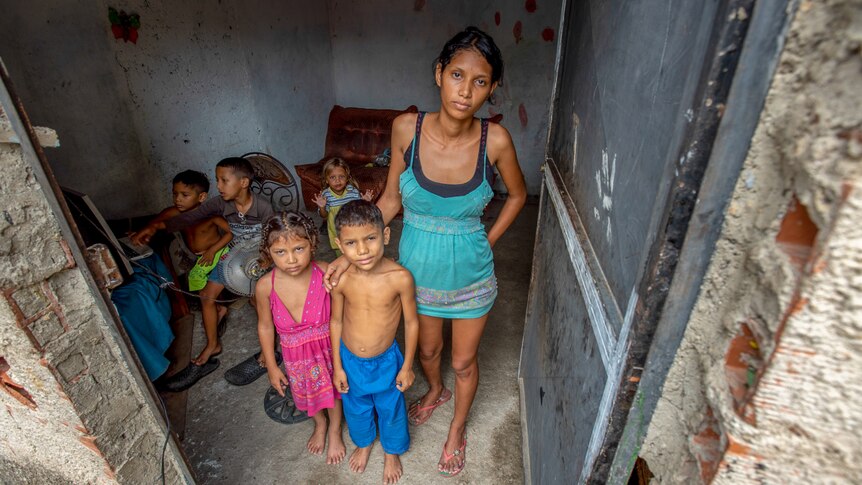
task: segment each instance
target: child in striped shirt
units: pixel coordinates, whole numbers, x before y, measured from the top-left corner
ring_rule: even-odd
[[[337,156],[328,160],[324,165],[322,171],[322,182],[326,188],[313,199],[318,208],[319,215],[327,219],[328,234],[331,248],[335,251],[337,257],[342,255],[336,243],[335,217],[341,207],[349,201],[362,199],[370,202],[373,197],[373,191],[367,190],[363,193],[359,192],[358,185],[351,175],[348,164],[342,159]]]

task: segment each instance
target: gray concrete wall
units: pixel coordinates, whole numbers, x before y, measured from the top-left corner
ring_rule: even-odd
[[[0,378],[0,430],[0,483],[156,483],[159,478],[165,431],[155,403],[142,385],[143,377],[133,362],[93,283],[74,244],[63,238],[63,222],[54,211],[53,194],[46,191],[40,166],[27,159],[20,145],[0,142],[0,163],[5,173],[0,179],[0,198],[5,202],[0,223]],[[190,477],[177,449],[170,445],[165,452],[166,483],[180,483]],[[0,109],[0,131],[4,130],[3,114]]]
[[[336,103],[346,106],[400,108],[415,104],[420,110],[435,111],[440,107],[439,91],[433,80],[433,63],[447,39],[469,25],[474,25],[489,33],[501,49],[505,65],[503,83],[495,94],[497,104],[485,106],[480,112],[481,117],[501,113],[504,117],[502,123],[512,134],[530,194],[538,194],[541,180],[539,169],[543,162],[548,127],[547,120],[554,75],[554,64],[561,10],[561,0],[535,2],[536,10],[528,11],[523,0],[468,2],[458,0],[402,2],[377,0],[354,2],[329,0],[330,26],[332,35],[333,81]],[[545,29],[552,30],[552,38],[546,41],[542,34]],[[516,24],[520,24],[520,34],[515,38]]]
[[[252,2],[130,2],[121,7],[142,17],[137,45],[112,38],[108,17],[108,3],[42,1],[7,4],[0,19],[0,55],[6,64],[34,123],[55,127],[64,143],[49,159],[60,183],[89,194],[108,218],[135,216],[157,211],[170,203],[170,180],[177,171],[189,168],[204,171],[214,180],[214,165],[219,159],[249,151],[266,151],[290,166],[319,159],[333,95],[327,11],[325,4],[260,0]]]
[[[858,425],[862,417],[860,322],[862,318],[862,232],[858,223],[862,218],[862,100],[862,55],[862,2],[856,0],[800,1],[752,144],[726,214],[721,235],[687,329],[668,377],[641,451],[658,483],[854,483],[862,480]]]
[[[507,73],[494,105],[481,114],[501,113],[515,141],[531,193],[538,193],[539,175],[547,132],[547,118],[561,1],[539,2],[535,11],[528,12],[521,1],[509,0],[500,4],[464,2],[340,2],[316,3],[263,0],[209,4],[198,2],[155,3],[139,0],[121,6],[142,16],[137,45],[112,38],[107,11],[109,2],[65,2],[38,0],[6,5],[0,21],[0,53],[35,124],[53,126],[64,144],[49,156],[59,182],[88,194],[109,219],[153,213],[169,204],[170,180],[180,169],[193,168],[213,176],[214,164],[221,158],[250,151],[266,151],[290,166],[317,160],[322,152],[329,109],[336,103],[348,106],[437,108],[440,101],[431,76],[431,64],[445,40],[468,24],[475,24],[493,34],[505,55]],[[554,32],[551,41],[542,37],[545,28]],[[515,23],[522,23],[516,40]]]

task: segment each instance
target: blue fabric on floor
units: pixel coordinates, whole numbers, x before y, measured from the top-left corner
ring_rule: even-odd
[[[166,291],[159,286],[160,280],[148,271],[156,273],[171,282],[172,278],[168,269],[157,256],[155,254],[133,263],[134,274],[119,287],[113,290],[111,297],[121,318],[123,325],[140,360],[150,380],[155,380],[166,371],[169,361],[164,355],[174,338],[169,322],[171,315],[171,305]],[[136,264],[146,267],[149,271],[142,268]]]

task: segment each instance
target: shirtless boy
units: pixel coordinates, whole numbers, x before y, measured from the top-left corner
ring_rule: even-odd
[[[222,216],[214,216],[180,229],[186,245],[194,254],[199,256],[188,277],[190,291],[198,291],[206,285],[208,275],[213,269],[218,259],[226,250],[228,244],[232,239],[232,234],[227,221]],[[161,211],[151,223],[163,222],[180,214],[198,208],[207,198],[210,185],[208,178],[203,173],[191,170],[186,170],[176,175],[173,180],[173,188],[172,192],[174,205]]]
[[[385,454],[383,484],[395,484],[402,476],[402,467],[399,456],[409,449],[408,421],[403,393],[415,381],[412,367],[418,336],[418,325],[413,278],[407,270],[392,260],[384,258],[384,247],[389,241],[390,231],[383,223],[382,214],[376,206],[364,200],[355,200],[343,206],[335,218],[336,242],[351,265],[332,292],[332,311],[330,323],[333,356],[334,382],[342,397],[344,413],[350,436],[357,447],[348,459],[352,472],[362,473],[365,469],[379,425],[380,440]],[[395,339],[403,311],[405,326],[405,351],[403,357]]]

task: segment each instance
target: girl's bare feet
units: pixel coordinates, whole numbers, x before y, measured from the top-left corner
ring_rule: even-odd
[[[402,467],[399,455],[389,454],[385,454],[383,482],[386,485],[391,485],[397,483],[400,479],[402,475]]]
[[[326,420],[323,411],[319,411],[312,417],[315,426],[312,434],[307,443],[307,448],[310,453],[317,455],[322,455],[325,447],[326,439]]]
[[[351,470],[356,473],[364,473],[373,445],[373,444],[363,448],[356,448],[349,458],[349,466]]]
[[[329,442],[327,456],[327,464],[337,464],[341,463],[346,454],[346,448],[343,441],[340,423],[334,427],[331,420],[330,422],[328,437]]]

